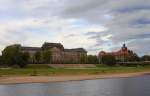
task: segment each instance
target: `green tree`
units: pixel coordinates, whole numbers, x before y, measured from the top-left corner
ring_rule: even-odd
[[[102,59],[102,63],[107,65],[112,66],[116,64],[116,58],[112,55],[104,55],[103,57],[102,55],[101,61]]]
[[[144,61],[150,61],[150,55],[145,55],[141,57],[141,60]]]
[[[29,54],[27,53],[23,53],[21,52],[17,54],[16,55],[14,58],[14,62],[15,60],[14,64],[16,64],[21,68],[23,68],[27,66],[29,58]]]
[[[95,55],[88,55],[87,58],[89,64],[98,64],[99,62],[98,61],[98,57]]]
[[[52,55],[50,50],[44,50],[42,53],[42,55],[44,63],[51,63]]]
[[[35,59],[36,63],[40,63],[41,61],[41,56],[42,58],[41,53],[42,52],[36,52],[34,58],[35,56]]]
[[[28,57],[28,53],[22,53],[20,47],[20,45],[14,44],[16,45],[9,46],[5,48],[2,52],[3,63],[9,66],[12,66],[17,65],[22,68],[23,67],[25,67],[27,65],[29,56]]]
[[[15,44],[17,45],[7,46],[2,52],[2,57],[4,62],[3,63],[8,65],[11,66],[15,64],[16,62],[15,63],[16,57],[17,56],[18,56],[20,48],[20,45]]]
[[[87,63],[87,56],[83,54],[80,56],[80,63],[83,64]]]
[[[2,56],[0,56],[0,65],[4,64],[3,63]]]
[[[140,61],[140,58],[135,52],[132,56],[131,54],[131,60],[134,61]]]
[[[30,54],[27,52],[23,53],[19,53],[21,54],[22,62],[19,66],[22,67],[26,67],[29,62]]]

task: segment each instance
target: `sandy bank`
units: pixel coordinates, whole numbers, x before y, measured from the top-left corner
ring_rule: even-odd
[[[98,79],[107,78],[114,78],[129,77],[138,76],[143,75],[150,74],[150,71],[146,71],[148,72],[140,72],[130,73],[112,74],[95,75],[77,75],[73,76],[75,75],[69,76],[17,76],[9,77],[11,76],[5,77],[7,76],[3,77],[0,77],[0,84],[14,84],[29,83],[43,83],[52,82],[56,82],[71,81],[86,80]]]

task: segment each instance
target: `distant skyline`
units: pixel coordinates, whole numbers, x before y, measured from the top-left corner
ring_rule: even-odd
[[[125,42],[128,47],[132,50],[140,55],[149,54],[150,56],[150,0],[0,0],[0,52],[8,45],[18,43],[24,46],[40,46],[45,42],[51,42],[62,43],[65,48],[71,48],[82,47],[86,49],[89,54],[98,54],[98,52],[102,50],[107,51],[115,51],[119,49],[122,45]]]

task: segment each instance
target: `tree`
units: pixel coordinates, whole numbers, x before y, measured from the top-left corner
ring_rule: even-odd
[[[140,60],[139,56],[135,53],[133,53],[129,58],[128,62],[129,61],[140,61]]]
[[[102,63],[107,65],[112,66],[116,64],[116,58],[112,55],[104,55],[103,57],[102,55],[101,61],[102,59]]]
[[[99,63],[98,58],[96,55],[88,55],[87,57],[89,65],[90,64],[98,64]]]
[[[17,65],[22,68],[23,67],[25,67],[27,65],[29,57],[29,54],[27,53],[22,53],[20,49],[20,45],[16,45],[18,44],[10,46],[9,46],[5,48],[2,52],[3,63],[9,66],[12,66]]]
[[[144,61],[150,61],[150,55],[145,55],[141,57],[141,60]]]
[[[34,54],[35,56],[34,55],[36,63],[40,63],[41,61],[41,52],[37,52]]]
[[[29,54],[27,53],[21,53],[21,52],[17,54],[16,55],[14,58],[14,64],[16,64],[21,68],[23,68],[27,66],[29,58]]]
[[[3,63],[8,65],[11,66],[15,64],[16,62],[15,63],[16,57],[17,55],[18,57],[20,46],[21,45],[14,45],[10,46],[7,46],[2,52],[2,57],[4,62]]]
[[[18,65],[22,68],[25,67],[26,67],[29,62],[29,60],[30,56],[28,52],[24,52],[26,53],[20,53],[21,55],[22,61],[23,62]]]
[[[52,56],[51,55],[51,51],[49,50],[44,50],[42,53],[42,55],[44,63],[51,63]]]
[[[3,64],[2,56],[0,56],[0,65]]]
[[[80,56],[80,63],[83,64],[87,63],[87,56],[83,54]]]

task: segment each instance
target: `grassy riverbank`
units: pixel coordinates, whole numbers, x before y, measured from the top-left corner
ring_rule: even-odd
[[[115,67],[105,66],[104,65],[98,66],[95,68],[78,69],[62,69],[64,68],[57,69],[51,68],[47,65],[30,65],[26,68],[21,68],[23,69],[17,68],[12,68],[0,69],[0,76],[42,76],[59,75],[77,75],[88,74],[86,75],[90,74],[94,75],[99,74],[104,74],[121,73],[126,73],[139,72],[150,71],[150,66],[143,66],[127,67],[119,66]]]

